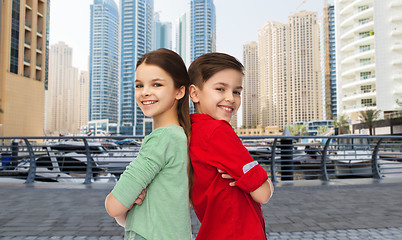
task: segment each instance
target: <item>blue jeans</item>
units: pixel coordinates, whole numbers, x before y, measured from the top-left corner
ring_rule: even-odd
[[[138,234],[133,231],[126,231],[125,233],[124,240],[146,240],[145,238]]]

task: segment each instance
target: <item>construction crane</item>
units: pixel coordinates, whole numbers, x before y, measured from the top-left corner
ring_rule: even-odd
[[[298,6],[296,9],[296,10],[300,8],[305,2],[306,4],[306,0],[303,0]]]

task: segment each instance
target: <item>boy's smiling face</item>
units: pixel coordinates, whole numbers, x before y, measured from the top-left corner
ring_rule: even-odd
[[[243,75],[239,71],[232,69],[225,69],[215,74],[204,83],[201,89],[193,85],[190,88],[190,96],[195,105],[197,113],[206,114],[217,120],[225,120],[229,122],[240,106],[241,102],[242,80]]]

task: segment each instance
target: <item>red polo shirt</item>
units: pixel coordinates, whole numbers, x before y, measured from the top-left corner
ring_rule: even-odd
[[[233,240],[240,239],[245,240],[260,239],[266,239],[265,224],[260,204],[254,201],[249,193],[255,190],[263,184],[268,179],[267,174],[261,166],[257,165],[253,166],[254,161],[228,122],[223,120],[216,120],[205,114],[191,114],[192,127],[192,131],[190,143],[190,155],[194,171],[194,182],[192,190],[192,200],[195,212],[201,224],[196,240],[212,240],[216,239],[223,240]],[[229,183],[234,180],[223,179],[217,171],[217,168],[222,169],[236,179],[236,187],[229,186]]]

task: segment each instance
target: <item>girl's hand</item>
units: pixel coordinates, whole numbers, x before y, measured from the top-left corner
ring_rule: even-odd
[[[222,178],[227,179],[233,180],[234,178],[224,171],[220,169],[217,169],[219,174],[221,174]],[[230,182],[229,185],[230,186],[234,187],[236,182],[237,181],[232,181],[234,182]]]
[[[139,196],[137,198],[134,202],[130,207],[130,209],[135,205],[133,204],[141,205],[146,195],[146,189],[147,188],[143,189]]]

